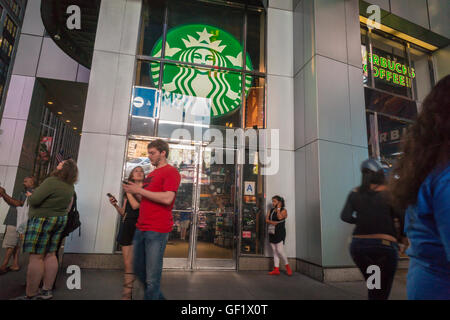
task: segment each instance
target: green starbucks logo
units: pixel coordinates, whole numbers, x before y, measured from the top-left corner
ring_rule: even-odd
[[[166,39],[165,57],[168,59],[205,65],[209,67],[222,67],[238,69],[243,69],[243,50],[241,44],[231,34],[216,27],[206,25],[196,24],[177,27],[168,31]],[[212,104],[211,113],[212,118],[226,115],[239,108],[241,104],[242,80],[240,73],[215,70],[208,68],[204,69],[176,64],[177,65],[166,65],[164,71],[163,90],[190,96],[209,98]],[[160,39],[153,48],[152,55],[156,57],[161,57],[162,39]],[[159,65],[151,69],[153,81],[158,85]],[[252,83],[252,76],[246,76],[245,83],[245,94],[247,95]],[[247,54],[246,61],[246,70],[252,70],[252,62]]]

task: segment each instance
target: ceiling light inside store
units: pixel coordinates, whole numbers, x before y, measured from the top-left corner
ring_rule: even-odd
[[[71,121],[70,120],[66,120],[66,123],[70,123]]]
[[[77,127],[73,127],[74,130],[77,130]]]
[[[57,112],[58,115],[62,115],[64,113],[60,112]]]
[[[53,102],[52,101],[48,101],[49,106],[50,105],[53,105]]]
[[[397,30],[395,30],[385,25],[381,24],[380,25],[380,30],[390,34],[399,38],[407,41],[421,47],[429,50],[434,51],[438,50],[439,48],[433,45],[413,37]],[[370,25],[368,23],[368,18],[361,16],[360,17],[360,22],[366,25]]]

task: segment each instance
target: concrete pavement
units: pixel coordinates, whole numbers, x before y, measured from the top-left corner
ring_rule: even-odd
[[[193,272],[164,270],[161,284],[164,295],[170,300],[362,300],[367,299],[367,290],[363,281],[349,282],[322,283],[296,272],[291,278],[283,273],[279,276],[268,276],[267,272],[255,271],[236,272],[230,271],[197,271]],[[62,268],[57,278],[54,294],[54,300],[117,300],[121,298],[123,274],[120,270],[81,269],[81,289],[68,290],[66,283],[69,276]],[[25,293],[26,268],[27,258],[25,254],[21,259],[22,269],[18,272],[10,272],[0,276],[0,300],[11,299]],[[390,299],[395,300],[406,300],[406,270],[398,270],[393,286]],[[133,298],[142,299],[142,287],[136,283]],[[3,260],[4,250],[1,250],[0,258]]]

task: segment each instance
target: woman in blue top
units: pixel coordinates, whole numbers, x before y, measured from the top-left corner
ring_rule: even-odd
[[[410,258],[410,263],[407,280],[407,289],[408,299],[434,300],[450,299],[450,93],[450,74],[438,83],[424,101],[422,109],[414,125],[410,128],[402,146],[403,156],[397,163],[392,176],[390,187],[393,197],[399,208],[406,210],[405,225],[405,230],[410,242],[410,248],[406,251]]]

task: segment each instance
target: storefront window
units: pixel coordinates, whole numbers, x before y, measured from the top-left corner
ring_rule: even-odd
[[[403,44],[380,36],[372,32],[368,35],[371,39],[372,51],[370,54],[370,46],[368,50],[367,45],[362,45],[362,51],[364,63],[363,66],[365,74],[370,78],[370,84],[373,76],[374,83],[372,86],[381,90],[405,96],[411,97],[412,80],[415,78],[414,68],[410,68],[406,54],[406,48]]]
[[[129,134],[135,136],[142,136],[146,137],[155,135],[155,114],[158,108],[157,103],[158,94],[156,94],[158,86],[158,78],[160,67],[160,62],[144,61],[137,61],[135,86],[133,89],[133,97],[131,115],[129,130]],[[148,109],[148,103],[153,103],[154,113],[149,114]],[[151,75],[153,71],[156,72],[156,76],[152,77]],[[138,100],[143,98],[139,96],[143,96],[144,100]],[[154,98],[150,100],[149,96]]]
[[[246,48],[248,53],[253,64],[253,69],[261,72],[265,72],[265,37],[265,15],[262,9],[250,9],[247,13],[247,37]]]
[[[417,110],[416,103],[413,101],[396,95],[392,95],[388,93],[366,87],[364,91],[365,95],[366,109],[372,111],[391,116],[405,119],[414,120],[417,115]]]
[[[190,35],[185,39],[178,39],[186,43],[189,48],[201,47],[209,49],[214,47],[219,54],[230,49],[232,42],[236,41],[239,47],[243,48],[243,29],[244,11],[242,7],[236,7],[230,6],[225,3],[209,3],[201,1],[169,1],[168,33],[167,37],[169,43],[170,33]],[[201,25],[200,32],[197,30],[193,33],[189,31],[197,25]],[[236,64],[242,65],[242,55],[239,57],[233,57],[240,60]],[[166,57],[171,58],[170,52],[166,51]],[[205,42],[211,45],[204,46]]]
[[[361,33],[361,52],[362,56],[363,74],[363,83],[366,87],[367,86],[371,85],[371,78],[369,78],[369,73],[368,56],[368,52],[370,52],[368,36],[368,33],[366,29],[362,28],[360,29]]]
[[[215,251],[215,257],[222,259],[232,259],[234,255],[234,240],[236,224],[235,185],[236,187],[236,166],[232,164],[217,164],[212,161],[217,155],[217,151],[222,153],[222,150],[215,150],[207,147],[203,153],[202,160],[201,169],[199,177],[200,190],[199,209],[199,221],[197,235],[198,243],[208,243],[212,244],[221,249]],[[197,258],[208,258],[212,254],[204,250],[197,250]],[[232,153],[236,153],[232,150],[228,151]]]
[[[259,77],[254,77],[251,85],[249,94],[247,96],[245,112],[245,128],[261,129],[265,127],[265,112],[264,108],[265,102],[265,95],[266,83],[265,78]]]
[[[30,113],[25,131],[24,139],[20,161],[21,166],[30,166],[30,171],[38,180],[40,184],[56,167],[63,159],[77,159],[81,137],[84,111],[84,106],[88,88],[87,84],[76,84],[64,81],[37,78],[35,84],[33,97],[31,101]]]
[[[143,168],[145,174],[150,173],[153,168],[148,157],[148,153],[147,149],[149,141],[137,140],[129,140],[128,143],[126,163],[124,178],[127,180],[131,172],[135,167],[140,166]]]
[[[136,79],[136,83],[135,81],[136,86],[139,86],[151,88],[158,88],[158,83],[160,68],[160,63],[155,61],[156,62],[146,61],[137,61]]]
[[[250,160],[244,165],[243,172],[243,201],[241,247],[241,253],[246,254],[263,254],[265,233],[265,213],[264,206],[265,202],[263,186],[263,177],[260,173],[260,168],[258,164],[258,152],[254,150],[250,150],[246,149],[246,159]]]
[[[400,155],[400,145],[403,138],[412,122],[399,118],[387,116],[373,112],[367,112],[367,128],[369,144],[369,156],[373,158],[377,158],[381,160],[382,164],[388,169],[392,167],[395,161]]]
[[[369,31],[362,26],[361,31],[363,66],[363,75],[365,90],[366,114],[369,150],[370,157],[381,159],[387,169],[391,167],[400,154],[400,143],[406,132],[417,116],[417,104],[424,99],[431,89],[433,80],[430,59],[430,53],[414,45],[377,31]]]
[[[255,4],[229,1],[143,1],[143,12],[141,34],[131,110],[127,169],[143,161],[144,147],[151,139],[165,138],[171,147],[169,163],[178,167],[182,180],[173,212],[175,225],[168,242],[182,246],[184,251],[168,250],[165,258],[187,259],[188,268],[211,258],[222,260],[219,265],[228,264],[225,260],[236,259],[236,254],[264,254],[264,180],[258,165],[258,150],[250,152],[242,146],[223,144],[216,148],[216,142],[227,142],[227,129],[264,129],[266,124],[265,113],[266,79],[265,69],[266,14],[264,8]],[[245,165],[236,160],[243,152],[247,155]],[[228,162],[230,155],[234,161]],[[223,152],[223,159],[218,160]],[[238,239],[242,240],[239,248]]]
[[[157,41],[162,37],[163,33],[163,28],[166,0],[144,0],[143,3],[142,17],[141,32],[140,31],[141,36],[139,44],[138,54],[147,56],[151,56],[152,49]]]
[[[204,116],[210,115],[210,123],[203,123],[207,124],[225,126],[240,127],[240,115],[239,111],[242,105],[242,80],[240,73],[228,71],[218,71],[214,69],[185,67],[172,64],[166,64],[164,68],[164,80],[163,89],[168,92],[175,93],[185,96],[192,97],[200,97],[208,99],[207,104],[204,104],[203,108],[197,108],[195,113],[203,115],[205,113],[202,109],[208,107],[208,111]],[[250,91],[250,81],[246,83],[246,92]]]
[[[143,8],[143,23],[139,53],[144,56],[153,57],[154,63],[140,60],[137,65],[137,85],[158,89],[163,97],[167,93],[182,95],[184,99],[195,97],[209,99],[210,114],[209,123],[201,122],[205,125],[233,128],[264,128],[265,124],[264,114],[265,82],[265,40],[265,13],[263,8],[251,7],[245,8],[244,4],[233,4],[226,2],[217,2],[193,1],[189,2],[173,0],[174,1],[145,1]],[[167,105],[161,104],[159,115],[167,114],[163,109]],[[162,76],[162,84],[157,80]],[[161,116],[160,121],[168,121]],[[195,12],[195,14],[186,14],[186,12]],[[164,66],[162,71],[158,63]]]
[[[427,94],[431,91],[432,87],[432,83],[430,65],[430,55],[414,45],[410,45],[410,55],[412,68],[414,69],[415,76],[413,81],[414,95],[415,100],[422,102],[425,98]]]

